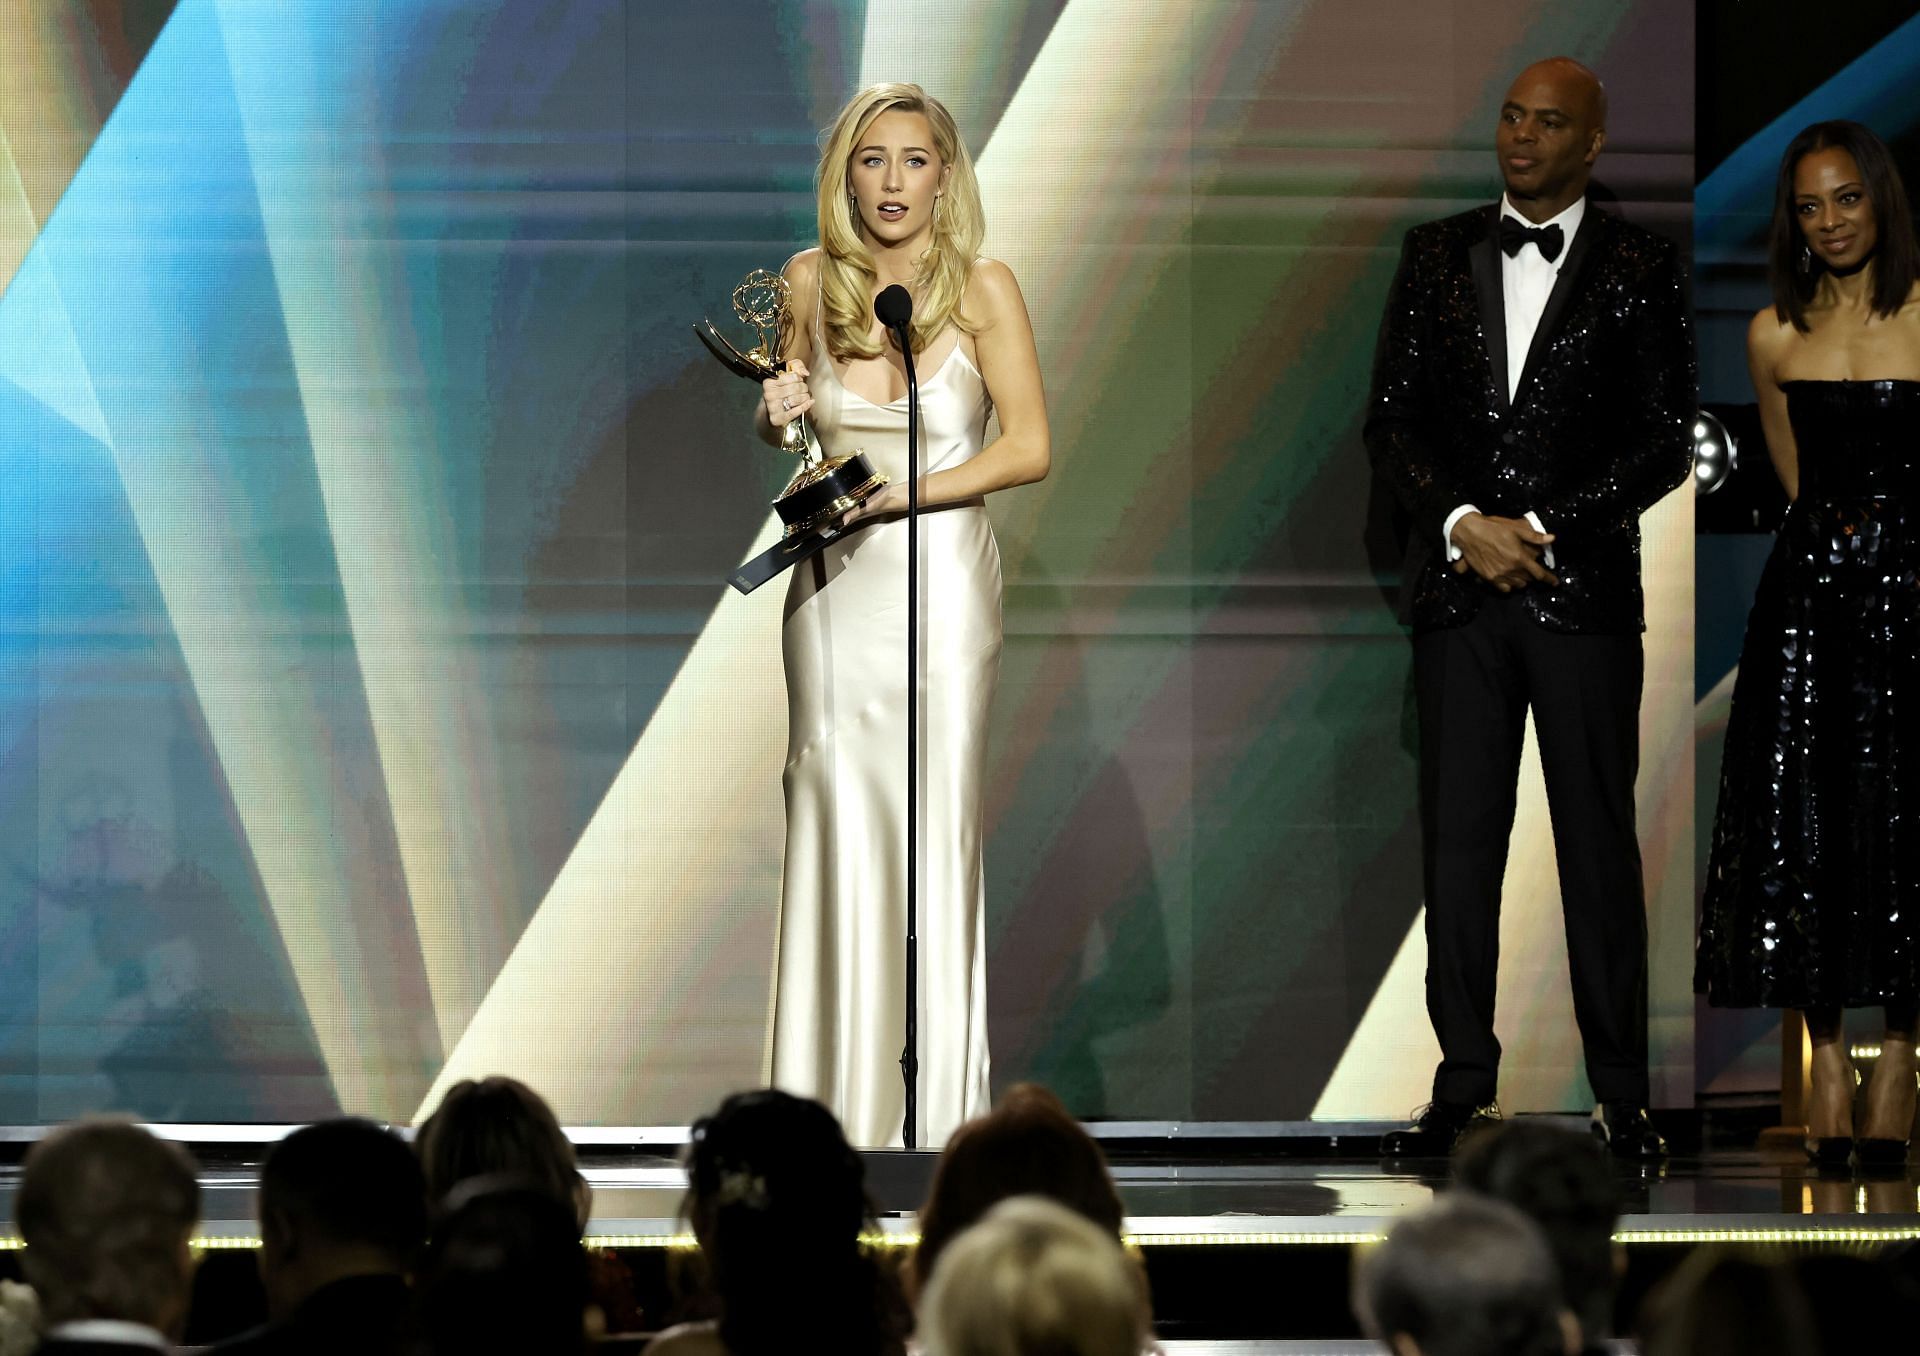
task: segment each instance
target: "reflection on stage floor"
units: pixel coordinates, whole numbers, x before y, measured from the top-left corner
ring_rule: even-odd
[[[1444,1160],[1381,1161],[1367,1153],[1383,1126],[1262,1127],[1260,1133],[1222,1134],[1218,1127],[1094,1125],[1107,1151],[1134,1233],[1143,1240],[1282,1241],[1286,1237],[1349,1243],[1380,1233],[1398,1216],[1427,1202],[1448,1180]],[[1705,1136],[1695,1129],[1672,1136],[1682,1151],[1659,1164],[1619,1163],[1623,1242],[1739,1234],[1761,1240],[1785,1230],[1841,1231],[1861,1239],[1920,1237],[1920,1164],[1895,1173],[1817,1171],[1791,1146],[1755,1148],[1753,1134]],[[679,1210],[686,1180],[676,1157],[685,1132],[670,1129],[641,1132],[583,1131],[576,1134],[583,1170],[595,1192],[591,1234],[647,1247],[686,1234]],[[254,1178],[269,1137],[244,1135],[241,1127],[162,1128],[189,1143],[205,1166],[205,1235],[212,1245],[244,1246],[255,1232]],[[926,1194],[936,1156],[929,1151],[869,1151],[868,1188],[888,1234],[912,1235],[914,1213]],[[0,1238],[9,1232],[15,1167],[0,1169]],[[24,1150],[25,1132],[7,1136]]]
[[[1364,1153],[1381,1127],[1355,1125],[1338,1137],[1254,1136],[1116,1134],[1113,1127],[1093,1126],[1106,1146],[1133,1231],[1145,1241],[1183,1238],[1279,1242],[1282,1235],[1350,1243],[1385,1230],[1394,1218],[1429,1201],[1447,1182],[1447,1164],[1440,1160],[1381,1161]],[[1893,1173],[1816,1171],[1791,1145],[1761,1149],[1745,1144],[1695,1147],[1658,1164],[1621,1163],[1616,1167],[1623,1200],[1622,1239],[1629,1242],[1736,1233],[1755,1237],[1798,1229],[1839,1230],[1861,1237],[1920,1237],[1920,1163]],[[582,1168],[595,1192],[591,1234],[645,1246],[685,1234],[680,1208],[685,1183],[674,1130],[627,1137],[602,1130],[579,1134]],[[265,1142],[184,1134],[204,1165],[205,1234],[211,1244],[243,1245],[255,1232],[254,1181]],[[935,1154],[895,1150],[867,1153],[869,1191],[888,1234],[909,1235],[931,1178]],[[15,1168],[0,1168],[0,1238],[9,1233]]]

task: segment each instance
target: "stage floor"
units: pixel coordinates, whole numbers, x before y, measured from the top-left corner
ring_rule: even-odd
[[[1098,1126],[1127,1210],[1129,1231],[1144,1244],[1209,1243],[1359,1242],[1382,1233],[1396,1217],[1431,1200],[1448,1178],[1444,1160],[1385,1162],[1364,1152],[1383,1127],[1353,1126],[1333,1136],[1120,1135]],[[1792,1149],[1764,1150],[1748,1144],[1682,1151],[1660,1164],[1618,1164],[1623,1203],[1622,1242],[1677,1242],[1692,1238],[1749,1238],[1760,1243],[1815,1233],[1856,1242],[1920,1238],[1920,1165],[1885,1174],[1819,1173]],[[589,1132],[580,1147],[583,1170],[595,1192],[590,1235],[610,1246],[652,1247],[683,1239],[687,1229],[679,1213],[686,1180],[667,1132],[650,1144],[597,1143]],[[265,1144],[193,1141],[204,1167],[204,1234],[209,1246],[247,1246],[255,1234],[255,1168]],[[931,1151],[868,1151],[868,1187],[888,1234],[910,1236],[937,1157]],[[12,1197],[18,1168],[0,1170],[0,1239],[11,1233]]]
[[[1127,1230],[1144,1244],[1362,1241],[1385,1232],[1396,1217],[1427,1203],[1448,1181],[1445,1161],[1383,1162],[1350,1158],[1257,1160],[1187,1156],[1174,1161],[1116,1161],[1112,1168],[1128,1215]],[[1745,1149],[1676,1156],[1658,1165],[1618,1164],[1624,1209],[1618,1236],[1626,1243],[1746,1238],[1762,1243],[1816,1233],[1847,1241],[1920,1239],[1920,1167],[1879,1175],[1816,1172],[1799,1154]],[[677,1216],[685,1177],[670,1159],[594,1165],[587,1173],[595,1189],[594,1231],[629,1237],[685,1231]],[[933,1155],[895,1151],[868,1153],[869,1181],[888,1232],[910,1233],[932,1169]]]

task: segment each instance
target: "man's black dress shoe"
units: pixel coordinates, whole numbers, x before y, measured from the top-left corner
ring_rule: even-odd
[[[1497,1123],[1502,1117],[1497,1102],[1479,1106],[1435,1100],[1420,1111],[1410,1126],[1388,1132],[1380,1142],[1380,1155],[1386,1158],[1442,1158],[1450,1155],[1457,1143],[1469,1132]]]
[[[1612,1102],[1597,1106],[1591,1120],[1591,1129],[1595,1139],[1616,1157],[1635,1159],[1654,1159],[1667,1157],[1668,1150],[1665,1140],[1654,1128],[1646,1107],[1630,1103]]]

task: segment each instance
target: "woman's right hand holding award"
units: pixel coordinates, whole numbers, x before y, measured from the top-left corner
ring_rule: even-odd
[[[762,381],[764,407],[770,424],[777,429],[802,416],[812,409],[814,402],[806,382],[809,373],[804,363],[796,358],[787,361],[784,371]]]
[[[744,353],[706,320],[694,325],[696,335],[713,356],[736,375],[761,382],[764,410],[771,426],[780,432],[780,448],[800,457],[802,464],[773,504],[785,528],[780,542],[733,571],[727,582],[746,594],[786,568],[812,556],[843,532],[843,517],[888,483],[859,451],[824,459],[809,437],[805,415],[815,404],[806,383],[807,369],[801,360],[781,358],[792,320],[789,285],[782,276],[756,269],[735,290],[731,299],[737,317],[758,331],[759,343]]]

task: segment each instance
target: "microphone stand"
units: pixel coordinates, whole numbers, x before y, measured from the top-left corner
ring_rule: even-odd
[[[919,815],[918,808],[918,731],[920,707],[918,684],[919,600],[918,509],[918,383],[908,320],[891,329],[898,341],[908,385],[908,609],[907,616],[908,738],[906,933],[905,977],[906,981],[905,1046],[900,1060],[905,1086],[904,1148],[917,1149],[918,1017],[918,947],[917,924]]]

